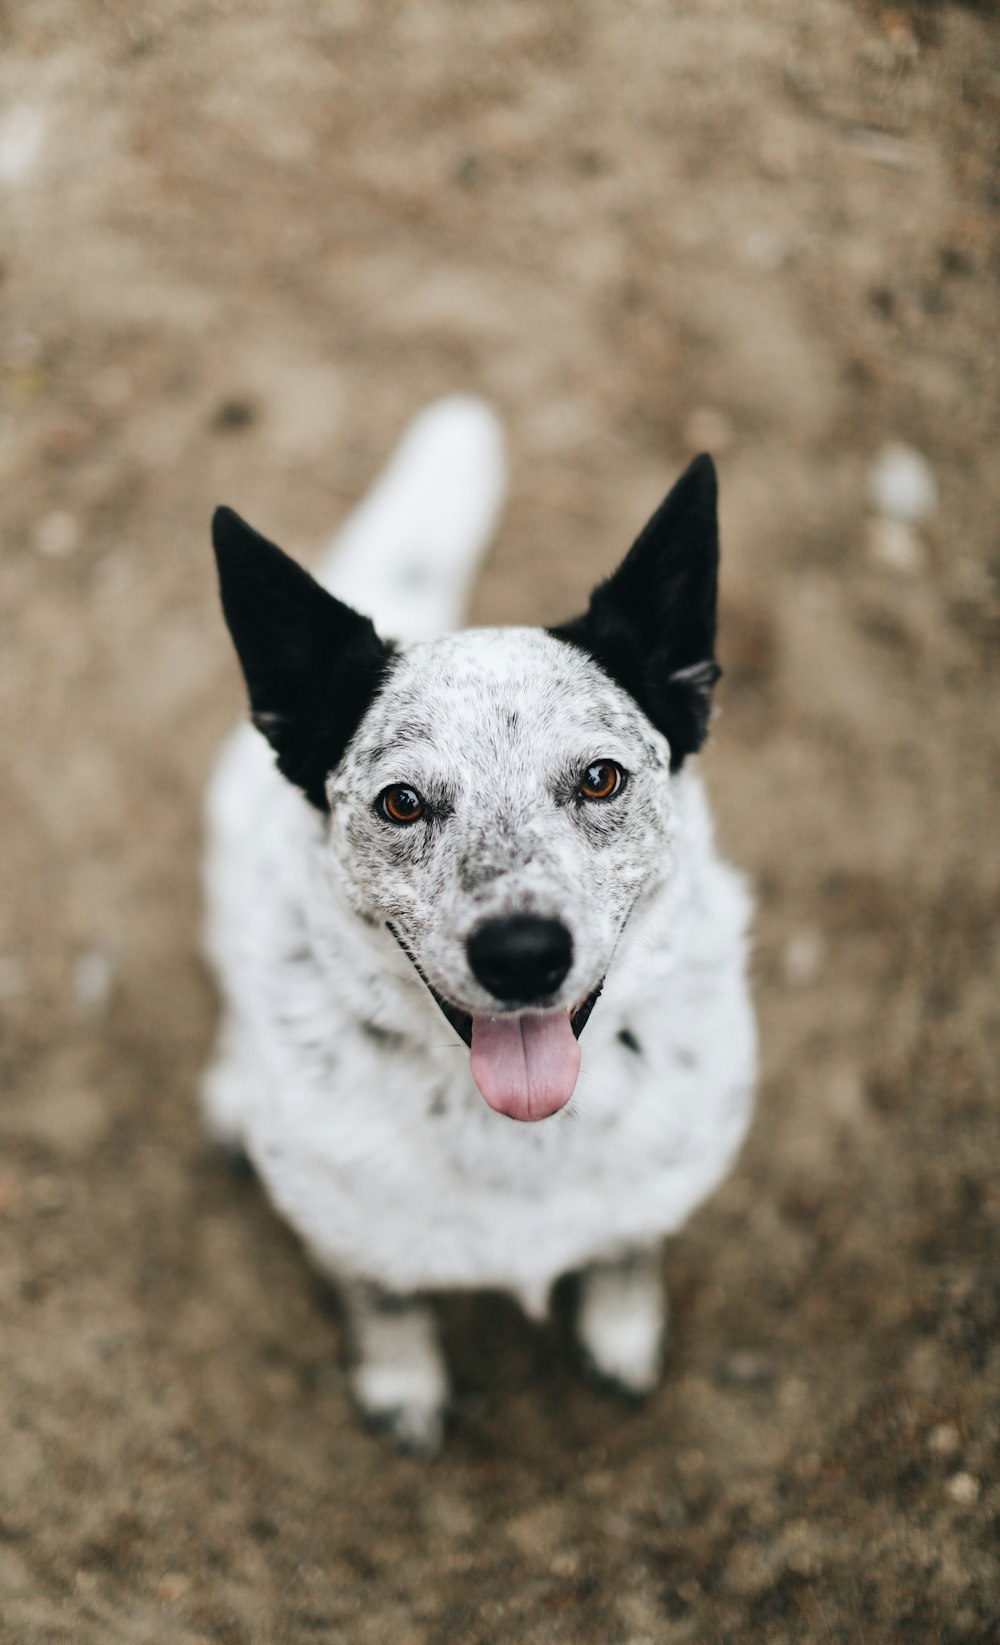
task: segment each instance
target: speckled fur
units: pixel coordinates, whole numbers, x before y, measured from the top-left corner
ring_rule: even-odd
[[[671,775],[669,746],[630,697],[581,651],[539,629],[475,630],[403,645],[327,787],[329,813],[319,812],[275,772],[269,748],[255,730],[243,727],[225,747],[210,789],[207,940],[227,1000],[217,1056],[205,1080],[206,1113],[214,1133],[248,1151],[269,1193],[322,1269],[339,1280],[396,1295],[453,1287],[501,1287],[541,1316],[556,1278],[568,1270],[612,1265],[677,1228],[727,1171],[749,1122],[756,1042],[744,971],[748,897],[738,876],[715,856],[704,790],[691,761]],[[555,1003],[569,1007],[607,980],[581,1042],[582,1072],[567,1108],[539,1124],[520,1124],[489,1110],[471,1079],[468,1054],[387,926],[393,926],[437,991],[468,1012],[489,1010],[492,1002],[470,971],[464,940],[484,917],[527,911],[561,918],[572,932],[574,962]],[[477,461],[466,464],[468,551],[454,560],[437,609],[446,615],[496,512],[498,447],[483,410],[462,402]],[[372,804],[388,783],[410,783],[428,799],[428,819],[415,828],[393,828]],[[586,806],[575,796],[581,769],[610,757],[630,774],[616,800]],[[411,1402],[396,1437],[431,1444],[440,1427],[440,1366],[423,1376],[429,1417]],[[646,1344],[634,1381],[648,1386],[656,1321],[636,1330],[629,1336]],[[396,533],[401,564],[407,495],[396,465]],[[462,416],[452,403],[452,426],[423,431],[438,454]],[[424,1319],[413,1336],[416,1383],[428,1353]],[[394,515],[380,514],[381,577],[393,570],[385,543]],[[405,1361],[402,1323],[382,1333]],[[648,1309],[657,1287],[632,1288]],[[337,590],[336,555],[324,577]],[[378,617],[378,589],[366,607]]]

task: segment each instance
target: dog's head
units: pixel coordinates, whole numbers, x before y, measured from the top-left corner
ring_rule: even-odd
[[[544,1119],[571,1097],[579,1067],[578,1037],[597,999],[623,928],[641,896],[662,884],[672,871],[673,775],[705,739],[718,667],[714,658],[718,550],[715,467],[703,456],[686,471],[612,576],[594,591],[586,615],[560,628],[474,630],[398,649],[378,637],[370,621],[323,590],[304,570],[225,509],[216,512],[214,534],[224,611],[246,677],[253,720],[275,749],[279,769],[326,816],[330,868],[357,914],[388,927],[471,1052],[473,1077],[490,1106],[519,1120]]]

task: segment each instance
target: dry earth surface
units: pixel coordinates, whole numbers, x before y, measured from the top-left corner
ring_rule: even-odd
[[[990,4],[895,7],[826,0],[327,3],[22,0],[0,23],[1,923],[0,940],[0,1639],[7,1642],[430,1645],[744,1645],[748,1642],[982,1642],[1000,1639],[1000,1284],[997,1090],[998,951],[997,684],[1000,18]],[[714,446],[723,476],[726,683],[708,770],[725,844],[759,888],[755,973],[764,1039],[759,1118],[737,1171],[665,1254],[676,1313],[669,1375],[644,1410],[623,1412],[577,1378],[562,1320],[538,1330],[499,1297],[450,1299],[441,1306],[461,1394],[447,1453],[432,1466],[394,1457],[359,1429],[348,1403],[335,1313],[255,1184],[234,1178],[202,1143],[194,1097],[217,1006],[197,953],[199,798],[215,745],[242,705],[206,549],[210,507],[226,499],[298,554],[315,553],[420,403],[453,387],[486,392],[502,409],[511,441],[513,496],[475,603],[478,620],[558,620],[613,563],[692,449]],[[940,502],[915,529],[874,517],[866,486],[871,460],[887,440],[906,440],[933,465]]]

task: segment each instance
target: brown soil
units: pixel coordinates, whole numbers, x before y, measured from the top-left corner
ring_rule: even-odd
[[[983,1642],[1000,1638],[1000,1287],[998,1153],[997,615],[1000,25],[990,4],[880,8],[839,0],[692,0],[689,5],[335,0],[308,6],[36,0],[7,14],[0,65],[2,933],[0,937],[0,1637],[6,1642],[389,1642],[393,1645],[744,1645],[748,1642]],[[226,499],[296,552],[312,554],[425,398],[458,387],[487,392],[503,409],[512,445],[513,497],[475,605],[480,620],[565,617],[621,552],[692,447],[714,445],[723,475],[726,686],[709,769],[725,844],[760,890],[755,969],[765,1052],[758,1121],[737,1172],[667,1253],[675,1310],[670,1373],[647,1408],[624,1412],[577,1379],[561,1324],[539,1331],[498,1298],[451,1300],[442,1311],[462,1394],[447,1454],[433,1466],[396,1458],[359,1430],[345,1393],[337,1323],[296,1247],[252,1183],[235,1180],[202,1143],[193,1097],[216,1009],[197,951],[199,796],[217,741],[241,707],[237,672],[217,610],[205,532],[211,505]],[[886,439],[909,441],[934,465],[941,507],[913,538],[885,546],[869,515],[866,471]]]

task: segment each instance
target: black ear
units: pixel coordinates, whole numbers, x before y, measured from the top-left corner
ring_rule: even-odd
[[[721,672],[714,658],[718,569],[717,482],[713,460],[704,454],[693,461],[641,533],[618,570],[594,590],[586,615],[552,631],[555,636],[588,652],[632,696],[670,744],[672,771],[680,768],[686,756],[698,750],[707,736],[712,690]]]
[[[278,769],[320,809],[326,811],[325,780],[340,758],[386,675],[393,650],[380,640],[370,620],[326,592],[306,571],[227,508],[217,508],[211,525],[223,610],[246,679],[253,722],[276,750]]]

